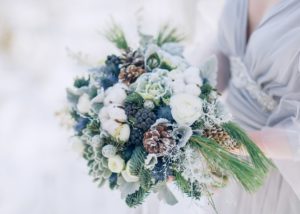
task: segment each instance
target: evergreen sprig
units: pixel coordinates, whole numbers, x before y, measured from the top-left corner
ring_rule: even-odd
[[[140,181],[141,187],[147,190],[151,188],[152,184],[151,176],[151,172],[148,170],[144,168],[141,168],[139,175],[139,179]]]
[[[184,38],[184,37],[180,32],[179,34],[178,29],[174,28],[167,24],[167,25],[162,26],[156,38],[155,39],[156,44],[159,46],[161,46],[166,43],[176,43],[181,42]]]
[[[133,92],[129,94],[128,95],[125,100],[125,103],[135,104],[139,107],[142,107],[144,102],[144,100],[142,96],[135,92]]]
[[[189,197],[199,200],[202,194],[201,193],[200,189],[198,188],[196,183],[192,183],[184,178],[179,172],[175,172],[175,182],[179,189]]]
[[[126,203],[129,207],[133,208],[131,207],[137,207],[137,206],[142,204],[147,196],[149,195],[149,191],[147,191],[144,189],[140,187],[135,193],[131,194],[126,197]]]
[[[254,167],[251,162],[245,160],[231,153],[225,149],[212,139],[205,138],[200,136],[192,136],[190,140],[191,145],[199,149],[204,157],[205,157],[209,164],[215,165],[223,169],[237,179],[246,190],[250,192],[253,192],[259,188],[263,184],[266,174],[261,170]]]
[[[107,40],[108,40],[114,44],[115,44],[117,48],[122,50],[127,51],[130,49],[127,41],[123,30],[121,26],[117,24],[113,21],[112,22],[111,26],[104,34]]]
[[[96,135],[100,133],[100,124],[99,120],[93,120],[87,125],[86,129],[88,130],[89,134],[93,135],[91,136]]]
[[[130,162],[129,168],[131,173],[134,175],[138,176],[144,164],[145,156],[146,158],[146,153],[143,148],[139,146],[140,147],[136,147],[133,152],[131,157]]]
[[[267,158],[263,153],[257,146],[247,135],[239,126],[232,122],[227,122],[222,125],[223,129],[231,136],[231,138],[235,140],[246,148],[247,152],[248,153],[250,157],[252,162],[256,168],[261,170],[265,173],[269,172],[271,168],[275,167],[274,166],[270,159]]]

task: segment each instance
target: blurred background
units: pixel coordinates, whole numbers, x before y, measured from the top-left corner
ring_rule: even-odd
[[[185,54],[192,64],[197,65],[213,47],[217,30],[217,22],[224,0],[79,0],[0,0],[0,182],[0,214],[73,214],[126,213],[131,213],[120,199],[118,192],[113,193],[106,190],[98,189],[87,174],[86,164],[73,149],[70,137],[70,133],[60,126],[60,119],[54,115],[65,106],[65,88],[70,85],[74,77],[83,73],[87,68],[100,62],[107,54],[118,51],[101,34],[111,21],[111,16],[118,23],[122,25],[132,46],[137,45],[136,25],[141,25],[144,33],[155,33],[162,24],[168,23],[179,28],[186,36],[185,44],[186,48]],[[159,212],[168,214],[171,209],[176,213],[176,207],[171,208],[165,207]],[[147,210],[141,209],[139,213],[147,213]],[[200,213],[200,209],[196,209],[194,213]]]

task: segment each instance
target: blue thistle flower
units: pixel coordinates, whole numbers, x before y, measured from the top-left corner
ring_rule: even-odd
[[[85,129],[88,123],[89,123],[89,119],[87,118],[85,118],[79,117],[77,121],[77,123],[74,127],[74,128],[77,133],[81,133],[83,129]]]
[[[158,108],[156,112],[157,118],[163,118],[168,120],[171,121],[169,122],[174,121],[174,119],[172,115],[170,106],[162,106],[158,107]]]

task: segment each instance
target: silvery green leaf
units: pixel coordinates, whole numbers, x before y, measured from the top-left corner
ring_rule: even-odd
[[[121,198],[123,199],[127,197],[125,196],[132,194],[137,191],[140,187],[140,183],[138,182],[126,182],[122,176],[121,175],[118,179],[118,185],[120,185],[119,189],[120,189],[121,194]]]
[[[170,205],[174,205],[178,203],[178,201],[174,195],[170,190],[167,185],[163,185],[165,186],[161,186],[158,192],[158,197],[159,199],[164,201],[168,204]]]
[[[98,114],[104,105],[103,103],[92,103],[91,108],[91,110],[94,112],[92,113]]]
[[[103,167],[108,167],[108,159],[106,158],[102,158],[101,161]]]
[[[202,79],[206,79],[213,87],[215,87],[217,83],[217,69],[218,71],[217,57],[214,55],[213,55],[203,62],[200,67],[200,71]]]
[[[102,175],[104,179],[108,179],[110,177],[112,173],[109,169],[105,169]]]
[[[67,88],[67,99],[72,105],[76,106],[78,102],[80,96],[77,92],[76,94],[76,91],[69,88]]]
[[[165,186],[166,185],[166,181],[160,181],[156,184],[154,185],[156,186],[153,186],[152,190],[154,193],[158,193],[161,187]]]
[[[99,182],[98,185],[99,188],[103,186],[105,182],[105,179],[103,178],[99,178],[101,179],[97,182]]]

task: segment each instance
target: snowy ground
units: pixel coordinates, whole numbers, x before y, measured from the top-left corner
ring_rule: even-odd
[[[66,86],[71,84],[73,77],[81,72],[90,64],[96,63],[113,50],[116,51],[99,33],[109,22],[111,16],[123,25],[130,41],[135,44],[137,19],[143,24],[145,32],[154,32],[164,22],[169,22],[180,27],[187,36],[187,50],[186,55],[196,64],[203,54],[216,30],[216,21],[222,4],[222,0],[88,0],[84,1],[76,0],[0,0],[0,178],[0,214],[71,214],[128,213],[125,205],[119,201],[119,194],[97,189],[88,176],[84,161],[73,151],[69,138],[69,133],[59,126],[59,120],[54,116],[56,111],[60,110],[64,104]],[[83,63],[79,65],[71,58],[69,49],[73,53],[82,52],[85,59]]]

